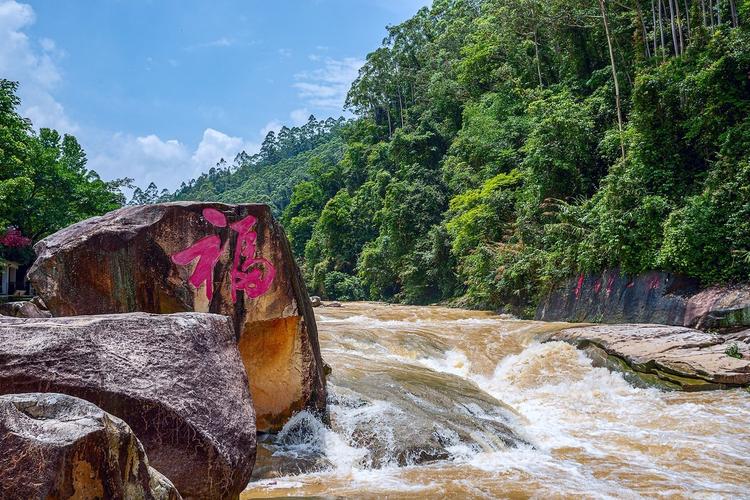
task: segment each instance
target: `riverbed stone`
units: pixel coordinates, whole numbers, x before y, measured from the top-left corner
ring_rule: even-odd
[[[256,440],[255,420],[246,375],[236,344],[231,321],[225,316],[201,313],[158,314],[130,313],[125,314],[37,319],[0,318],[0,394],[35,392],[59,392],[84,399],[125,421],[143,444],[152,465],[171,480],[185,498],[235,498],[247,484],[254,464]]]
[[[6,316],[26,318],[44,318],[51,317],[51,313],[46,310],[41,309],[34,303],[30,301],[16,301],[14,302],[9,302],[0,304],[0,315]]]
[[[77,223],[46,238],[34,246],[38,257],[29,272],[32,283],[54,316],[135,312],[170,313],[187,311],[210,312],[229,316],[233,322],[241,355],[248,374],[255,406],[259,431],[277,431],[295,413],[305,409],[325,416],[326,389],[316,327],[312,307],[286,237],[267,205],[255,204],[231,205],[216,203],[176,202],[170,203],[128,207]]]
[[[142,445],[124,421],[105,412],[90,402],[63,394],[45,393],[32,393],[0,396],[0,498],[13,499],[100,498],[137,498],[147,500],[180,500],[181,496],[170,480],[150,466]]]
[[[599,325],[570,328],[549,335],[547,340],[565,341],[585,349],[592,346],[602,350],[616,362],[618,360],[644,378],[675,389],[692,390],[718,389],[750,385],[750,346],[740,338],[729,337],[684,327],[649,324],[624,324],[620,325]],[[732,357],[725,352],[732,345],[736,345],[741,358]]]

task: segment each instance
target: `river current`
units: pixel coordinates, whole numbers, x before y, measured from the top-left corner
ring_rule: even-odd
[[[277,436],[261,436],[254,476],[242,499],[305,496],[365,498],[645,498],[750,498],[750,395],[747,391],[673,392],[632,386],[620,374],[594,366],[582,351],[562,342],[540,343],[540,336],[570,325],[519,320],[490,313],[437,307],[419,307],[347,302],[342,308],[317,308],[316,313],[323,359],[333,368],[328,378],[331,427],[327,427],[306,412],[298,413]]]

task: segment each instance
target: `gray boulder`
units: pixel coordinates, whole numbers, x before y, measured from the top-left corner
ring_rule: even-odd
[[[247,379],[229,318],[215,314],[189,313],[163,315],[133,313],[127,314],[39,319],[0,318],[0,394],[35,392],[58,392],[82,398],[125,421],[143,444],[152,465],[171,479],[184,498],[235,498],[247,484],[254,465],[256,440],[255,418]]]
[[[33,393],[0,396],[0,498],[11,499],[96,498],[136,498],[150,500],[179,500],[181,496],[169,480],[150,466],[143,447],[131,430],[122,420],[81,399],[61,394],[47,393]]]

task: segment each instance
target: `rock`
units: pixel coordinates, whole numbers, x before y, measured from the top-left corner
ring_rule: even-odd
[[[131,430],[124,422],[86,401],[68,395],[31,393],[0,396],[0,497],[9,499],[98,498],[134,498],[154,500],[179,500],[181,496],[169,480],[150,466],[141,444]]]
[[[731,286],[711,287],[692,296],[688,301],[683,325],[703,329],[724,329],[750,327],[750,284],[740,286]]]
[[[321,305],[322,303],[321,298],[318,296],[311,296],[310,299],[312,308],[313,307],[317,307]]]
[[[316,326],[310,301],[282,228],[274,221],[268,205],[229,205],[214,203],[182,202],[128,207],[75,224],[44,239],[35,246],[38,258],[28,273],[32,283],[55,317],[140,311],[158,313],[190,311],[219,313],[232,318],[240,351],[250,380],[259,431],[278,431],[294,413],[304,409],[325,415],[326,390]]]
[[[333,307],[335,308],[342,307],[342,304],[338,302],[330,302],[326,304],[323,305],[326,307]]]
[[[48,311],[39,309],[36,304],[30,301],[19,301],[17,302],[11,302],[0,304],[0,315],[23,318],[47,318],[52,316]]]
[[[40,310],[43,311],[48,311],[48,308],[42,299],[38,296],[34,296],[30,301],[32,303]]]
[[[615,358],[625,364],[647,382],[651,381],[669,387],[686,390],[697,390],[725,388],[750,384],[750,346],[746,344],[737,344],[744,358],[738,359],[728,356],[725,351],[732,342],[723,336],[683,327],[646,324],[626,324],[622,325],[599,325],[566,329],[550,335],[547,340],[557,340],[569,342],[581,348],[593,346],[604,351],[607,356]]]
[[[255,420],[245,372],[235,342],[231,321],[224,316],[200,313],[188,313],[165,315],[131,313],[127,314],[36,319],[0,318],[0,393],[58,392],[82,398],[125,421],[143,444],[152,465],[169,478],[185,498],[234,498],[245,487],[250,477],[255,457]]]
[[[538,307],[535,319],[547,321],[593,322],[612,323],[655,323],[673,325],[682,325],[689,297],[699,289],[697,281],[668,273],[652,272],[631,277],[616,270],[609,270],[599,274],[578,276],[567,281],[545,297]]]
[[[650,272],[634,276],[625,275],[616,270],[609,270],[599,274],[578,276],[567,281],[545,297],[539,305],[535,315],[536,320],[609,323],[653,323],[684,326],[702,329],[738,329],[750,327],[750,285],[719,286],[700,290],[696,280],[668,273]]]

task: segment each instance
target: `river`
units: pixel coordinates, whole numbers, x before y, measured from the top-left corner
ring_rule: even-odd
[[[566,324],[523,321],[490,313],[437,307],[398,306],[369,303],[347,303],[341,308],[316,308],[323,359],[333,368],[329,380],[330,429],[305,412],[294,417],[279,435],[262,437],[254,477],[242,499],[293,496],[420,498],[640,498],[644,497],[707,498],[750,497],[750,393],[744,390],[701,392],[674,392],[632,386],[618,373],[595,367],[582,352],[562,342],[540,343],[537,338]]]

